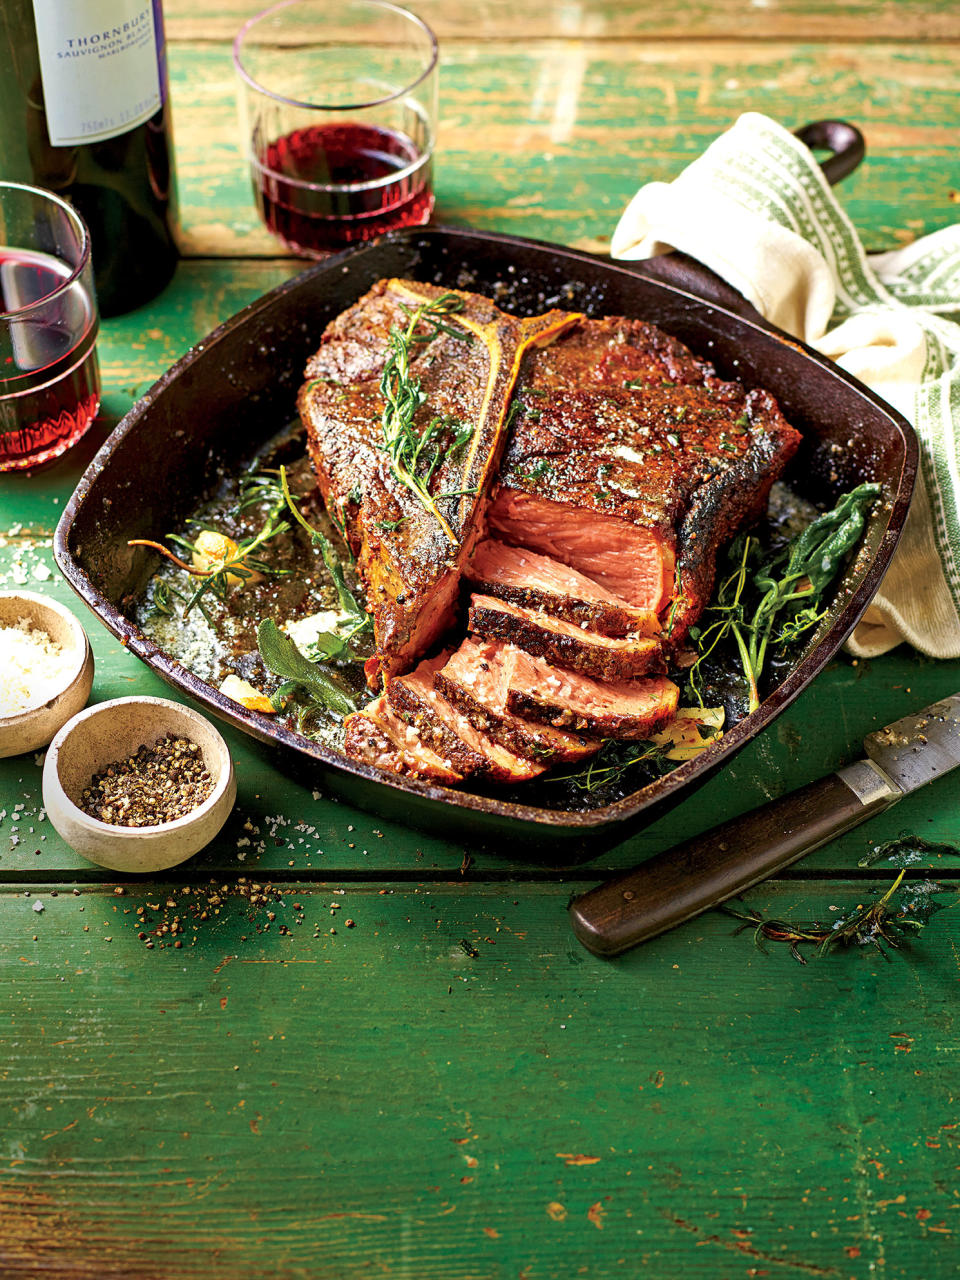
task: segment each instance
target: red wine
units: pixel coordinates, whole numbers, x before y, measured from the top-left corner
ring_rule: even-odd
[[[176,202],[160,0],[70,0],[1,0],[0,13],[0,174],[3,178],[51,189],[78,209],[90,229],[96,287],[102,315],[120,314],[146,302],[170,281],[178,258],[171,225]]]
[[[295,252],[308,254],[332,251],[398,227],[426,224],[433,210],[430,154],[424,154],[409,136],[380,127],[349,121],[299,129],[267,145],[261,161],[254,160],[252,178],[261,214],[268,228]]]
[[[78,279],[57,294],[71,274],[69,266],[45,254],[0,248],[0,311],[21,313],[0,318],[0,471],[32,468],[60,455],[85,433],[99,409],[99,372],[95,346],[98,326],[93,301]],[[43,306],[30,306],[47,298]]]

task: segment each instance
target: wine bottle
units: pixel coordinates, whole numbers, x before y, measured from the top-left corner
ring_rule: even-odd
[[[161,0],[1,0],[0,13],[0,177],[48,188],[73,203],[90,228],[96,288],[102,315],[127,312],[154,297],[171,279],[178,259],[172,228],[176,202]]]

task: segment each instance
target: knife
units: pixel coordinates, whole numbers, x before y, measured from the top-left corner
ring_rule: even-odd
[[[765,879],[804,855],[893,805],[904,796],[960,766],[960,694],[956,694],[865,736],[866,758],[654,856],[643,865],[572,900],[568,909],[577,940],[597,956],[615,956],[689,919]]]

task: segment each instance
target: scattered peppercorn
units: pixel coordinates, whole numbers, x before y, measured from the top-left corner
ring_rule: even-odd
[[[89,816],[112,825],[128,827],[143,827],[171,822],[194,810],[208,798],[213,789],[213,783],[198,745],[186,738],[168,734],[159,739],[152,748],[143,743],[134,755],[111,764],[93,778],[81,797],[81,807]]]

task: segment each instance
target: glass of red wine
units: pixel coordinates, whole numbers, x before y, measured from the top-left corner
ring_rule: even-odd
[[[30,469],[59,456],[83,436],[97,415],[101,397],[96,345],[98,319],[87,227],[74,209],[52,193],[21,184],[0,182],[0,472]]]
[[[247,21],[234,41],[234,61],[239,79],[241,122],[256,202],[266,226],[295,254],[318,258],[397,227],[426,224],[433,210],[432,166],[437,108],[437,42],[431,30],[416,15],[383,0],[284,0]]]

